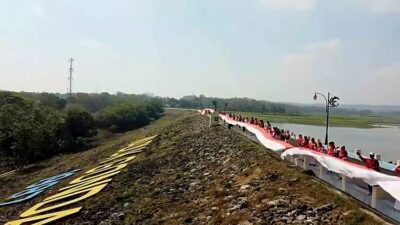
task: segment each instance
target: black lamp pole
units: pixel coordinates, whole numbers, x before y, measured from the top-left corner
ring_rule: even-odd
[[[317,100],[317,95],[319,95],[323,97],[325,99],[326,103],[326,128],[325,141],[325,145],[328,145],[328,135],[329,119],[329,115],[330,107],[336,107],[340,104],[336,102],[340,99],[339,98],[335,96],[331,98],[330,96],[330,92],[328,92],[328,97],[320,93],[316,92],[315,91],[314,100]]]

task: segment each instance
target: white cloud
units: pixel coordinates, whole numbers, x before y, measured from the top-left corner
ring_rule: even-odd
[[[308,51],[314,52],[325,51],[332,52],[337,50],[341,43],[340,44],[340,39],[336,39],[338,38],[327,41],[319,41],[311,43],[306,44],[305,49]]]
[[[335,53],[338,48],[340,47],[341,43],[339,39],[333,39],[328,41],[320,41],[306,44],[302,51],[295,53],[290,54],[285,57],[281,63],[282,76],[288,79],[292,79],[294,76],[298,76],[305,77],[313,76],[313,72],[319,64],[325,59]]]
[[[14,64],[18,64],[19,61],[28,60],[31,62],[36,62],[39,60],[43,53],[43,51],[30,43],[25,41],[5,39],[0,39],[0,64],[5,64],[3,65],[9,66]]]
[[[104,46],[100,41],[93,39],[89,39],[91,40],[82,40],[78,42],[78,46],[80,47],[87,48],[100,48]]]
[[[361,7],[362,9],[366,9],[371,12],[374,13],[380,14],[381,13],[400,13],[400,0],[350,0],[355,3],[357,7]]]
[[[296,10],[303,11],[312,10],[316,7],[317,0],[256,0],[258,3],[268,8],[268,9],[277,10]]]
[[[400,84],[400,62],[397,62],[390,65],[384,67],[372,72],[366,76],[365,80],[359,86],[359,91],[362,95],[360,96],[368,96],[369,103],[378,104],[400,104],[400,102],[397,97],[399,92]]]
[[[380,14],[387,13],[400,13],[400,0],[345,0],[346,4],[353,5],[357,9],[362,10],[366,10],[372,13]],[[305,11],[314,10],[319,2],[324,2],[320,0],[255,0],[258,4],[269,9],[274,10],[290,10]]]
[[[289,82],[293,79],[301,81],[303,79],[310,77],[312,78],[314,65],[316,64],[318,57],[318,55],[314,53],[307,52],[303,52],[301,53],[297,53],[291,54],[285,57],[281,64],[281,76],[282,76],[284,80]]]
[[[298,90],[285,93],[294,95],[287,97],[294,99],[298,98],[297,93],[312,92],[320,89],[327,88],[326,85],[329,85],[329,79],[335,79],[334,74],[336,52],[341,47],[341,42],[338,38],[326,41],[320,41],[306,44],[301,51],[287,55],[281,62],[279,73],[282,84],[281,85],[287,89]]]
[[[33,10],[33,14],[37,17],[43,19],[45,19],[47,15],[46,12],[42,6],[38,5],[34,5],[32,9]]]

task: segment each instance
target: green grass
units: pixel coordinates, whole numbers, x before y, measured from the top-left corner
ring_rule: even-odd
[[[123,133],[113,134],[101,133],[96,139],[93,144],[97,146],[91,149],[74,153],[58,155],[43,161],[39,162],[37,167],[33,170],[23,172],[19,172],[11,176],[0,178],[0,201],[13,194],[21,191],[27,186],[54,175],[74,169],[81,168],[80,172],[76,173],[75,177],[77,177],[85,171],[98,165],[100,162],[108,157],[118,149],[134,140],[138,140],[156,134],[160,134],[161,129],[165,129],[182,120],[189,116],[197,115],[192,112],[167,110],[166,115],[146,126],[138,129]],[[2,215],[6,215],[14,219],[24,211],[21,208],[27,209],[45,198],[52,194],[47,190],[46,193],[29,202],[8,207],[0,207],[0,224],[4,224],[2,222]],[[124,192],[114,195],[102,195],[102,198],[96,197],[88,199],[83,205],[87,208],[102,205],[102,201],[106,202],[113,201],[118,202],[131,197],[132,193],[129,192],[125,193]],[[66,186],[71,179],[65,179],[58,185],[54,187],[56,191],[59,187]],[[111,185],[116,183],[111,182]],[[117,190],[122,190],[122,188]]]
[[[372,116],[342,116],[330,115],[330,126],[337,127],[343,127],[366,128],[371,128],[376,127],[372,125],[379,125],[400,124],[400,118],[388,118]],[[325,126],[326,116],[324,115],[300,115],[278,114],[266,114],[247,112],[234,112],[243,116],[252,117],[252,116],[265,121],[269,120],[272,124],[277,123],[288,123],[297,124],[314,125]]]

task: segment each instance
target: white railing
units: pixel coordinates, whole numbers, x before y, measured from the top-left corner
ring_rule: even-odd
[[[319,179],[354,198],[367,205],[389,218],[400,223],[400,204],[392,195],[395,190],[390,194],[378,185],[372,186],[372,192],[370,195],[368,188],[368,184],[363,179],[346,176],[345,174],[336,173],[329,170],[311,156],[305,155],[285,155],[284,160],[288,161],[300,168],[306,170],[311,170],[315,175],[315,177]],[[237,123],[230,121],[228,123],[225,117],[221,117],[220,122],[223,125],[228,126],[235,131],[240,133],[255,142],[257,142],[264,146],[264,144],[258,140],[259,135],[255,134],[250,131],[251,129],[244,128],[243,124]],[[281,156],[285,149],[274,150],[267,149],[278,156]]]

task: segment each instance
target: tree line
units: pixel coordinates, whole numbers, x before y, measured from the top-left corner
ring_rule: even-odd
[[[113,95],[106,93],[96,94],[78,93],[68,100],[66,95],[47,93],[34,93],[20,92],[20,93],[0,91],[0,159],[10,166],[19,166],[39,161],[60,153],[75,151],[82,149],[90,138],[97,134],[98,129],[103,129],[113,132],[123,132],[143,126],[160,117],[163,112],[164,103],[163,99],[151,97],[146,95],[130,95],[120,93]]]
[[[102,110],[108,106],[128,102],[144,103],[150,99],[156,99],[166,106],[178,108],[188,108],[201,109],[209,107],[213,107],[213,102],[215,101],[219,110],[265,113],[291,114],[295,115],[302,114],[325,114],[325,107],[321,105],[316,105],[316,106],[274,102],[262,100],[257,100],[250,98],[221,98],[207,97],[203,95],[196,96],[196,95],[185,96],[179,99],[166,97],[160,98],[161,97],[155,98],[150,95],[141,95],[118,93],[114,95],[105,92],[100,94],[78,93],[74,96],[75,102],[88,110],[89,112],[94,113]],[[28,97],[43,103],[51,107],[56,109],[64,107],[66,103],[67,95],[63,94],[39,93],[20,93]],[[363,110],[341,107],[331,108],[332,114],[339,115],[381,116],[382,113],[377,113],[370,110]],[[397,111],[394,115],[398,115]]]
[[[215,104],[218,110],[231,111],[249,112],[283,114],[290,114],[294,115],[303,114],[321,114],[325,113],[325,106],[312,106],[295,104],[274,102],[262,100],[257,100],[249,98],[219,98],[207,97],[203,95],[198,96],[194,95],[186,96],[179,99],[171,98],[164,98],[165,104],[170,107],[183,108],[195,108],[193,109],[214,108]],[[347,109],[338,107],[331,109],[333,114],[340,115],[354,115],[369,116],[373,115],[373,112],[369,110],[365,110]]]

